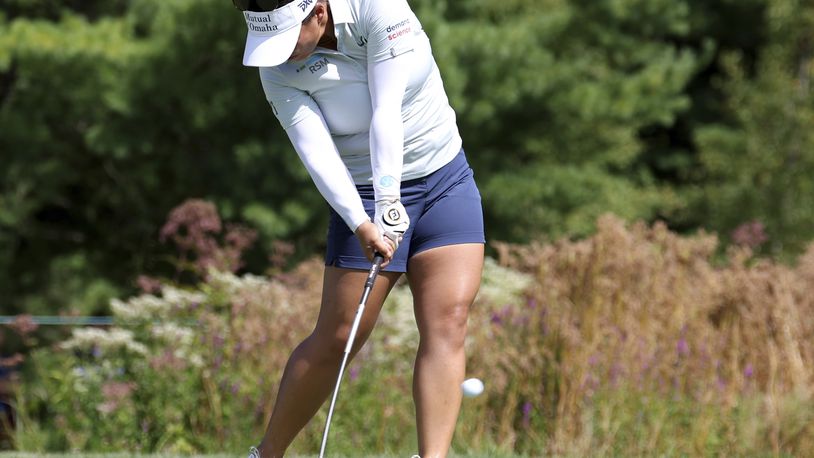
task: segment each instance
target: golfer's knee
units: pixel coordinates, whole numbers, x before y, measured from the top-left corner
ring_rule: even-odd
[[[469,312],[469,300],[461,300],[452,302],[445,307],[443,311],[429,324],[432,340],[440,340],[447,346],[454,348],[463,347],[466,335],[467,323]]]

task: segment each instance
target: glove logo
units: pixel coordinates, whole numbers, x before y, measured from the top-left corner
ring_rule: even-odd
[[[387,210],[386,217],[386,221],[387,223],[392,225],[399,224],[401,217],[401,215],[398,209],[394,208],[391,208]]]
[[[377,201],[374,221],[382,236],[392,241],[396,248],[407,230],[408,230],[410,219],[405,207],[397,200],[391,201]]]

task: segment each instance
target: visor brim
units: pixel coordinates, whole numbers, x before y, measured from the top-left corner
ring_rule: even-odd
[[[243,59],[243,65],[247,66],[262,67],[270,67],[280,65],[288,60],[295,48],[300,34],[301,24],[284,32],[271,37],[267,36],[259,36],[248,33],[247,36]]]

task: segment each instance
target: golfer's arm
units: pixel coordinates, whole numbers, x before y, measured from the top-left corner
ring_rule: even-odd
[[[297,153],[319,191],[332,208],[340,215],[349,228],[353,231],[364,222],[369,220],[351,177],[347,169],[341,159],[322,116],[318,115],[308,116],[286,129],[288,135]]]
[[[404,131],[402,115],[402,104],[407,82],[413,51],[383,61],[368,63],[369,87],[373,111],[370,129],[370,142],[373,183],[376,202],[385,199],[391,200],[400,199],[400,186],[403,163],[404,139]]]

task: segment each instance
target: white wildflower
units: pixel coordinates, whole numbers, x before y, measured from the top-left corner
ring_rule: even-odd
[[[103,339],[108,334],[104,330],[96,328],[78,328],[73,330],[71,338],[65,341],[60,344],[61,348],[66,349],[90,350],[95,346],[97,341]]]
[[[161,297],[150,294],[144,294],[130,298],[126,302],[118,299],[111,299],[110,305],[113,315],[125,322],[147,321],[169,317],[174,308],[187,308],[193,304],[205,301],[206,295],[199,292],[190,292],[165,284],[162,289]]]
[[[223,272],[215,270],[209,270],[209,276],[208,283],[213,286],[224,291],[229,294],[233,294],[237,291],[241,289],[241,282],[239,277],[230,272]]]
[[[117,328],[110,329],[109,331],[96,328],[80,328],[73,330],[71,338],[60,345],[64,349],[77,349],[89,351],[95,349],[104,352],[114,351],[124,349],[133,353],[144,355],[147,353],[147,347],[133,339],[133,332]]]
[[[246,274],[239,277],[230,272],[222,272],[211,270],[209,273],[209,278],[208,283],[213,286],[226,292],[233,295],[241,291],[256,291],[262,288],[267,288],[270,284],[269,280],[265,277],[251,274]]]
[[[192,329],[180,326],[175,323],[169,322],[154,324],[150,332],[157,339],[179,346],[188,346],[192,344],[194,337],[194,333]]]
[[[198,368],[200,368],[204,366],[204,361],[201,355],[197,354],[192,354],[185,360],[192,366]]]
[[[139,296],[133,297],[124,302],[117,299],[112,299],[110,303],[112,314],[126,322],[152,320],[157,318],[166,317],[171,309],[171,303],[154,295],[145,294]]]
[[[169,306],[174,306],[180,308],[186,308],[194,304],[200,303],[206,301],[206,295],[202,293],[188,291],[167,285],[162,286],[162,297]]]
[[[246,274],[241,277],[242,283],[242,287],[246,289],[253,290],[260,288],[268,287],[269,283],[268,279],[266,277],[250,274]]]
[[[168,322],[156,324],[152,327],[151,332],[152,336],[168,345],[174,357],[187,362],[194,367],[202,367],[204,362],[195,345],[195,332],[189,328],[180,326],[175,323]]]

